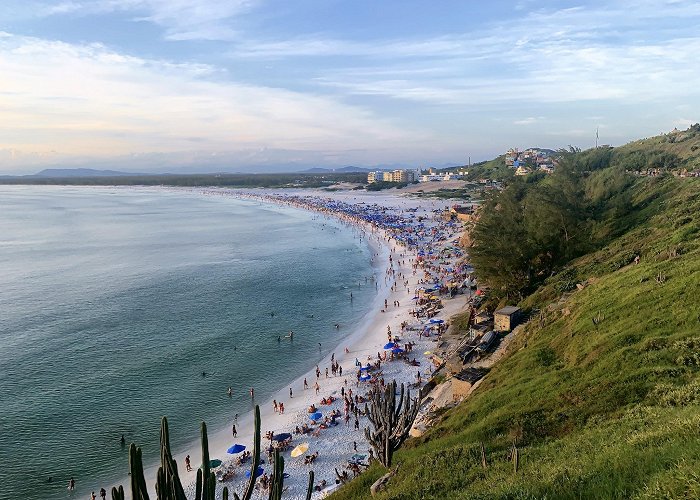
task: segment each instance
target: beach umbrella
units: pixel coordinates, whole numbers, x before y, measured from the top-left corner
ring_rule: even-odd
[[[210,468],[215,468],[219,467],[222,463],[222,461],[218,459],[212,459],[209,464],[210,466]]]
[[[310,415],[309,418],[314,421],[320,420],[322,418],[322,414],[321,412],[317,412]]]
[[[392,349],[392,352],[396,354],[404,352],[404,350],[403,349],[399,347],[394,347],[396,348]]]
[[[295,458],[300,456],[306,452],[309,448],[309,444],[307,443],[303,443],[295,447],[291,452],[291,456]]]
[[[272,440],[279,442],[285,441],[286,440],[292,437],[293,436],[289,433],[280,433],[282,434],[274,435],[272,438]]]
[[[370,380],[371,378],[371,376],[367,374],[360,376],[360,380],[365,381]]]
[[[256,478],[260,476],[264,473],[264,471],[263,467],[258,467],[258,468],[255,472],[255,476]],[[245,476],[249,478],[250,476],[250,470],[248,470],[247,472],[246,470]]]
[[[384,345],[384,349],[387,350],[393,349],[397,345],[393,342],[390,342]]]
[[[370,369],[372,367],[368,366],[364,366],[359,369],[362,371],[366,371]]]
[[[236,454],[241,452],[245,450],[246,446],[239,444],[234,444],[234,445],[229,448],[228,447],[227,453],[232,454]]]
[[[428,322],[435,324],[443,324],[444,322],[444,320],[440,319],[430,319],[430,321]]]

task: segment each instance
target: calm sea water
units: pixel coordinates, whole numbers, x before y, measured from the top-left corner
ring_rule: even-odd
[[[364,277],[370,275],[370,254],[347,228],[305,212],[222,197],[183,192],[94,188],[0,186],[0,489],[1,499],[42,499],[87,498],[91,490],[125,477],[129,457],[119,444],[120,435],[143,446],[146,464],[157,461],[160,416],[168,415],[175,450],[195,440],[202,419],[213,429],[229,426],[233,414],[251,410],[248,388],[253,385],[260,401],[306,370],[322,356],[316,344],[321,341],[325,355],[350,329],[335,330],[333,324],[349,325],[361,319],[375,295],[374,287],[364,286]],[[77,490],[70,496],[65,487],[71,475],[78,480]],[[291,329],[295,331],[293,343],[276,341]],[[234,386],[234,398],[224,397],[227,386]]]

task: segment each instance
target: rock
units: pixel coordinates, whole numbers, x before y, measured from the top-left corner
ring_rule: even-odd
[[[398,469],[397,465],[395,468],[379,478],[379,479],[372,484],[370,488],[371,495],[374,496],[379,492],[385,488],[390,478],[394,476]]]

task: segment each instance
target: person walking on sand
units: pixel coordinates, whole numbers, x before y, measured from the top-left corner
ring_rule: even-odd
[[[284,413],[284,404],[285,403],[281,402],[279,404],[279,411],[280,415],[283,415]]]
[[[308,383],[306,378],[304,378],[303,387],[304,385],[304,390],[308,389]]]
[[[315,384],[315,392],[317,396],[319,392],[320,391],[320,387],[317,381]]]
[[[276,400],[273,400],[273,410],[274,412],[278,412],[278,404]]]
[[[291,386],[289,389],[289,395],[290,399],[293,398],[293,392]]]
[[[94,491],[93,490],[90,496],[90,500],[97,500],[97,498]]]
[[[189,472],[193,471],[192,470],[190,458],[190,455],[187,455],[185,458],[186,471]],[[235,425],[234,428],[235,430]]]
[[[101,488],[100,491],[100,497],[103,499],[101,500],[106,500],[106,490],[103,488]]]
[[[232,426],[232,435],[234,438],[237,437],[237,432],[236,425],[235,422]]]

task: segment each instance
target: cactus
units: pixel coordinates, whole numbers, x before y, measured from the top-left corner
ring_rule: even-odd
[[[121,484],[118,488],[118,489],[114,486],[111,491],[112,500],[125,500],[124,490]]]
[[[142,454],[141,449],[136,447],[132,442],[129,448],[129,462],[131,479],[130,477],[132,496],[132,500],[149,500],[148,492],[143,471]]]
[[[282,496],[284,475],[284,458],[280,454],[279,450],[275,450],[274,454],[273,469],[269,491],[269,500],[281,500]]]
[[[600,323],[605,320],[605,315],[604,315],[600,312],[598,312],[597,316],[592,318],[592,321],[597,330],[597,328]]]
[[[306,500],[311,500],[312,492],[313,494],[314,478],[314,474],[313,470],[309,472],[309,479],[307,489]]]
[[[395,379],[382,390],[377,389],[373,392],[371,398],[371,408],[369,408],[368,417],[374,428],[372,433],[369,428],[365,428],[365,435],[376,453],[377,459],[388,469],[391,465],[393,454],[407,438],[419,408],[418,398],[410,399],[410,390],[404,398],[404,384],[401,384],[399,401],[397,405],[396,391],[397,385]]]
[[[514,442],[512,447],[511,454],[511,459],[513,463],[514,470],[513,471],[514,475],[517,474],[518,470],[519,462],[519,451]]]
[[[158,499],[187,500],[178,474],[177,465],[175,461],[172,457],[169,440],[169,432],[167,418],[163,417],[161,421],[161,434],[160,443],[161,465],[158,470],[156,488]]]
[[[260,410],[258,405],[255,405],[255,411],[254,424],[255,428],[254,435],[254,442],[251,467],[249,480],[243,495],[242,500],[246,500],[250,500],[253,494],[256,481],[256,472],[260,463],[261,431]],[[241,500],[241,497],[238,497],[234,492],[234,500]]]
[[[206,424],[202,421],[201,428],[202,465],[197,474],[197,492],[195,500],[215,500],[215,496],[216,480],[214,475],[210,469],[210,459],[208,445],[207,429]]]
[[[202,493],[202,470],[198,468],[196,476],[196,487],[195,498],[197,499],[201,499]]]

